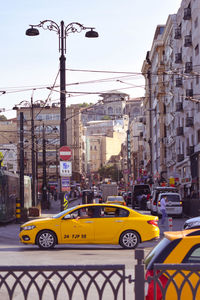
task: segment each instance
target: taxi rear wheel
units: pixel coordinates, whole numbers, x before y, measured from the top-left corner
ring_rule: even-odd
[[[57,240],[56,237],[56,236],[52,231],[46,230],[44,230],[40,232],[39,233],[37,237],[37,241],[36,241],[38,246],[40,247],[38,248],[45,249],[50,249],[54,248],[55,245]]]
[[[140,238],[138,233],[134,231],[130,230],[128,230],[126,231],[121,234],[119,242],[122,247],[128,249],[135,249],[140,241]]]

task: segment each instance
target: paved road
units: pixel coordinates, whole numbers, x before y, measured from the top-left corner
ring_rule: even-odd
[[[134,267],[136,263],[134,250],[125,250],[117,245],[58,245],[52,250],[45,251],[40,249],[36,246],[30,245],[30,246],[21,244],[18,237],[20,225],[15,223],[9,223],[11,224],[1,225],[0,228],[0,266],[28,265],[99,265],[109,265],[123,264],[126,268],[126,276],[131,275],[134,279]],[[41,215],[45,217],[56,213],[60,211],[60,202],[53,202],[50,210],[44,210]],[[129,285],[126,281],[126,299],[134,299],[134,294],[133,292],[134,288],[133,283]],[[152,247],[156,245],[157,241],[141,243],[138,248],[145,248],[145,255]],[[180,230],[182,227],[185,219],[173,219],[173,230]],[[77,200],[70,203],[70,207],[76,205],[81,201]],[[161,237],[163,233],[163,230],[167,229],[167,225],[166,228],[162,228]],[[146,211],[142,213],[150,214]],[[79,300],[80,298],[73,298]]]

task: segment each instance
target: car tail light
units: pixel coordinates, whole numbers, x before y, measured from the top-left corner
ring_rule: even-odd
[[[160,206],[160,200],[158,203],[158,206]]]
[[[156,200],[154,200],[153,203],[153,205],[156,205]]]
[[[153,300],[155,299],[154,294],[154,283],[153,278],[149,280],[148,279],[148,277],[153,277],[154,273],[153,270],[147,270],[145,278],[145,279],[149,281],[147,281],[145,284],[145,299],[148,300]],[[160,282],[156,284],[156,300],[160,300],[163,299],[162,291],[163,291],[167,283],[168,279],[165,275],[162,274],[157,280],[161,281]],[[160,285],[162,286],[162,290],[161,291]],[[157,274],[159,274],[159,271],[157,271]]]
[[[124,206],[126,206],[126,202],[124,202]]]
[[[151,220],[147,221],[147,223],[151,225],[158,226],[158,220]]]

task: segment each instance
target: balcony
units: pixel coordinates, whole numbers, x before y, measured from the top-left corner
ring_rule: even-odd
[[[181,28],[179,27],[175,29],[175,32],[174,39],[180,39],[181,37]]]
[[[175,63],[177,64],[182,63],[182,53],[176,53],[175,56]]]
[[[176,87],[182,87],[183,83],[182,82],[182,77],[178,77],[180,78],[176,78]]]
[[[177,154],[177,162],[180,162],[184,160],[184,154]]]
[[[181,102],[177,102],[176,105],[176,112],[181,112],[183,109],[183,103]]]
[[[183,19],[186,20],[191,20],[191,9],[189,6],[188,8],[184,8],[184,12]]]
[[[185,119],[186,123],[185,126],[188,127],[193,127],[194,123],[194,118],[192,117],[186,117],[186,121]]]
[[[186,151],[186,155],[188,156],[192,156],[190,155],[194,154],[194,146],[190,146],[188,147],[187,147]]]
[[[193,89],[186,89],[186,96],[185,100],[188,100],[189,97],[193,97]]]
[[[188,47],[192,46],[192,36],[190,35],[186,35],[185,38],[184,47]]]
[[[177,132],[177,136],[183,136],[184,134],[184,132],[183,127],[177,127],[176,132]]]
[[[185,65],[185,73],[189,73],[192,72],[193,69],[192,62],[186,62]]]

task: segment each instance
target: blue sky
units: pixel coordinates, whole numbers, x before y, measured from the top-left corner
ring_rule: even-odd
[[[120,90],[128,94],[132,97],[144,96],[143,81],[141,75],[131,76],[125,73],[81,72],[77,70],[126,72],[140,73],[147,51],[150,50],[155,30],[158,24],[165,24],[169,14],[176,13],[181,4],[181,0],[169,0],[165,1],[159,0],[122,0],[84,0],[56,0],[37,0],[33,1],[27,0],[9,0],[1,2],[0,19],[0,34],[1,38],[0,55],[0,90],[7,93],[0,96],[0,108],[6,108],[6,117],[15,117],[12,107],[24,100],[30,101],[31,95],[34,87],[33,100],[46,100],[49,95],[52,102],[59,102],[59,93],[55,91],[50,94],[49,90],[45,88],[53,85],[59,70],[58,35],[54,32],[46,31],[40,28],[40,35],[36,37],[29,37],[24,34],[30,24],[37,24],[41,21],[50,19],[59,24],[62,19],[66,25],[72,22],[77,22],[89,27],[95,27],[99,34],[99,39],[85,39],[85,32],[70,34],[67,39],[66,68],[75,70],[66,72],[67,91],[72,95],[67,99],[67,104],[86,102],[95,102],[101,98],[97,95],[105,91]],[[72,92],[91,92],[95,94],[77,96]],[[55,84],[59,85],[59,78]],[[104,82],[98,81],[104,78]]]

